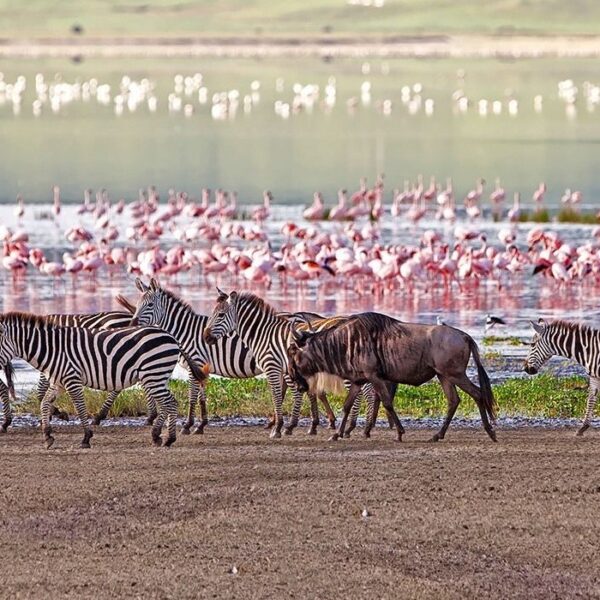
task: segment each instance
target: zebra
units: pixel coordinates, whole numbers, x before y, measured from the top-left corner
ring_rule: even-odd
[[[285,434],[291,434],[298,422],[303,395],[287,373],[288,369],[287,349],[293,338],[294,325],[290,319],[278,315],[273,307],[257,296],[249,292],[238,293],[234,290],[228,295],[219,290],[219,296],[212,314],[209,318],[203,333],[204,340],[210,344],[215,344],[223,337],[236,332],[254,355],[259,366],[266,376],[271,391],[275,413],[275,425],[271,432],[271,438],[280,438],[284,422],[282,411],[283,397],[287,387],[291,388],[294,400],[291,420],[285,430]]]
[[[42,401],[42,429],[47,449],[54,443],[49,417],[50,408],[60,389],[64,389],[74,403],[84,431],[81,448],[89,448],[93,433],[89,423],[83,393],[84,386],[107,391],[119,391],[140,382],[147,396],[155,400],[160,410],[152,430],[152,442],[159,447],[162,442],[160,435],[165,418],[168,434],[164,446],[170,446],[176,439],[176,425],[177,407],[175,399],[167,387],[168,380],[179,358],[180,350],[178,343],[171,335],[156,327],[133,327],[109,330],[98,330],[79,327],[58,326],[43,317],[26,313],[10,312],[0,316],[0,369],[15,357],[20,357],[45,374],[51,384]],[[187,364],[199,382],[203,382],[207,376],[206,368],[200,369],[189,359]]]
[[[221,338],[217,344],[211,345],[205,342],[202,335],[208,321],[208,317],[195,312],[189,304],[173,293],[161,287],[155,279],[151,279],[149,285],[145,285],[138,277],[134,283],[142,295],[133,311],[132,324],[154,325],[168,332],[176,338],[182,349],[196,362],[211,364],[211,373],[232,378],[244,378],[255,377],[263,372],[247,345],[236,335]],[[196,401],[200,406],[200,420],[193,433],[202,433],[208,422],[206,407],[206,396],[204,386],[198,386],[194,378],[190,375],[189,402],[187,419],[183,426],[182,433],[187,435],[193,425]],[[311,401],[312,422],[308,434],[316,434],[319,418],[315,397]],[[326,394],[321,394],[320,398],[328,415],[330,427],[335,429],[335,416],[327,401]],[[328,320],[317,315],[311,314],[312,319],[319,317],[321,323]],[[295,315],[285,315],[291,318]],[[117,299],[122,305],[122,300]],[[274,425],[270,423],[267,427]]]
[[[530,321],[535,332],[530,349],[524,364],[524,371],[530,374],[536,374],[544,363],[553,355],[563,356],[575,360],[585,368],[589,376],[589,384],[585,416],[577,435],[581,436],[590,426],[590,422],[593,416],[596,402],[596,395],[600,387],[600,330],[581,324],[559,320],[548,322],[540,318],[537,323]]]
[[[96,313],[82,314],[52,314],[45,317],[53,324],[59,326],[82,327],[90,329],[115,329],[129,326],[131,318],[131,312],[117,311],[105,311]],[[99,412],[94,418],[94,424],[98,425],[107,415],[119,392],[111,392],[103,404]],[[40,405],[50,385],[48,380],[43,373],[38,382],[36,392]],[[157,415],[156,404],[149,398],[149,412],[146,424],[152,425]],[[53,404],[51,408],[51,416],[57,416],[60,420],[69,421],[68,413],[61,411]],[[118,296],[117,301],[126,302],[124,298]]]

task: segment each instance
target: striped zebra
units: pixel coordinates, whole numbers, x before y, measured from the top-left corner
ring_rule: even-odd
[[[257,296],[248,292],[239,294],[235,291],[228,295],[219,290],[219,296],[214,310],[206,326],[203,336],[208,343],[214,343],[233,332],[237,333],[254,355],[259,366],[265,374],[270,387],[275,411],[275,426],[270,436],[280,438],[283,425],[282,404],[287,387],[291,388],[294,400],[291,419],[285,431],[289,435],[298,423],[302,400],[302,395],[288,375],[288,347],[293,338],[292,331],[297,327],[293,320],[284,315],[278,314],[273,307]],[[338,323],[347,317],[334,317],[327,319],[328,326]],[[316,330],[320,329],[317,321],[311,323]]]
[[[0,317],[0,367],[2,368],[15,357],[20,357],[42,372],[51,383],[42,402],[42,428],[47,448],[51,447],[54,441],[49,418],[51,405],[62,388],[66,391],[76,407],[84,432],[81,448],[89,448],[93,432],[90,426],[83,393],[84,386],[104,391],[120,391],[137,383],[141,384],[147,396],[155,400],[160,410],[152,430],[152,439],[155,445],[161,445],[161,429],[166,420],[168,435],[164,445],[169,446],[176,440],[177,403],[166,385],[179,358],[180,350],[178,343],[170,334],[156,327],[135,327],[107,330],[57,326],[42,317],[25,313],[11,312]],[[188,365],[199,382],[204,381],[208,375],[189,360]]]
[[[593,417],[597,393],[600,388],[600,331],[585,325],[558,320],[549,323],[540,318],[536,324],[532,320],[531,324],[535,332],[531,347],[525,362],[524,369],[528,374],[535,374],[551,356],[558,355],[575,360],[585,368],[589,376],[589,384],[585,416],[577,435],[582,435],[590,426],[590,422]]]
[[[82,314],[52,314],[46,317],[51,323],[58,326],[81,327],[91,329],[115,329],[129,326],[131,319],[131,312],[117,311],[105,311],[96,313]],[[98,425],[107,415],[119,392],[111,392],[103,404],[99,412],[94,418],[94,424]],[[36,391],[40,404],[50,385],[48,379],[42,373]],[[152,424],[157,415],[155,403],[149,399],[149,411],[147,424]],[[53,403],[51,416],[55,416],[68,422],[68,413],[61,411]]]
[[[136,286],[142,294],[134,311],[132,324],[153,325],[165,330],[175,337],[183,350],[195,361],[201,364],[210,364],[212,373],[231,378],[244,378],[255,377],[263,372],[247,345],[236,335],[221,338],[216,345],[207,344],[201,336],[208,321],[208,316],[197,314],[189,304],[171,292],[161,287],[154,278],[147,286],[137,277]],[[191,375],[190,382],[188,416],[181,433],[189,433],[194,423],[195,406],[198,401],[201,419],[194,432],[202,433],[208,421],[206,407],[206,396],[204,386],[199,386]],[[312,397],[311,402],[312,421],[309,433],[316,434],[319,418],[316,398]],[[335,428],[335,416],[327,401],[326,394],[321,394],[320,398],[326,410],[331,428]]]

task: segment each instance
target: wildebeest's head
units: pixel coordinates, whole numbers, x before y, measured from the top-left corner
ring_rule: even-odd
[[[288,346],[288,375],[301,392],[308,392],[310,387],[307,379],[313,376],[316,372],[312,367],[310,341],[315,334],[312,332],[304,330],[299,330],[293,327],[292,330],[293,340]]]
[[[135,281],[135,285],[142,295],[138,302],[130,323],[131,326],[144,325],[159,325],[165,314],[165,304],[164,291],[160,286],[156,279],[151,279],[149,285],[145,285],[139,277]]]
[[[535,332],[533,339],[531,343],[531,347],[524,364],[524,371],[530,374],[536,374],[544,363],[552,356],[553,352],[549,342],[549,326],[544,320],[540,318],[537,323],[532,321],[530,322]]]
[[[232,334],[237,328],[238,321],[237,314],[237,307],[236,303],[237,297],[237,292],[232,291],[229,295],[217,288],[219,295],[213,312],[209,318],[203,333],[204,341],[210,344],[214,344],[219,338]]]

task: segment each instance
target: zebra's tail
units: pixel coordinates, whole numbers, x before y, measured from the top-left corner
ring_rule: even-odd
[[[9,395],[13,402],[16,402],[16,398],[13,379],[14,373],[14,368],[9,360],[7,361],[4,368],[5,375],[7,383],[7,387]]]
[[[481,390],[481,399],[484,407],[489,419],[493,422],[496,418],[497,410],[497,405],[493,393],[489,377],[482,364],[477,344],[469,335],[468,337],[469,345],[472,355],[477,367],[480,390]]]
[[[129,301],[123,295],[119,294],[115,296],[115,300],[127,311],[131,313],[133,316],[134,312],[135,314],[136,306]]]
[[[203,385],[205,381],[209,376],[211,367],[207,362],[200,368],[197,363],[193,361],[189,355],[182,351],[181,350],[181,354],[188,365],[189,370],[194,378],[199,384]]]

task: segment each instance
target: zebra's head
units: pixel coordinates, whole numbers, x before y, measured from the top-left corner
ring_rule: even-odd
[[[131,326],[144,325],[159,325],[166,313],[165,300],[163,290],[154,278],[151,279],[149,285],[145,285],[140,278],[136,278],[135,285],[142,295],[138,302],[130,324]]]
[[[536,374],[544,363],[554,354],[550,342],[550,333],[551,327],[543,319],[539,319],[537,323],[530,321],[535,333],[531,343],[531,347],[524,364],[524,371],[530,374]]]
[[[216,305],[206,324],[203,334],[204,341],[210,344],[214,344],[219,338],[232,334],[237,328],[238,321],[237,308],[237,292],[233,291],[228,295],[218,288],[219,296]]]

